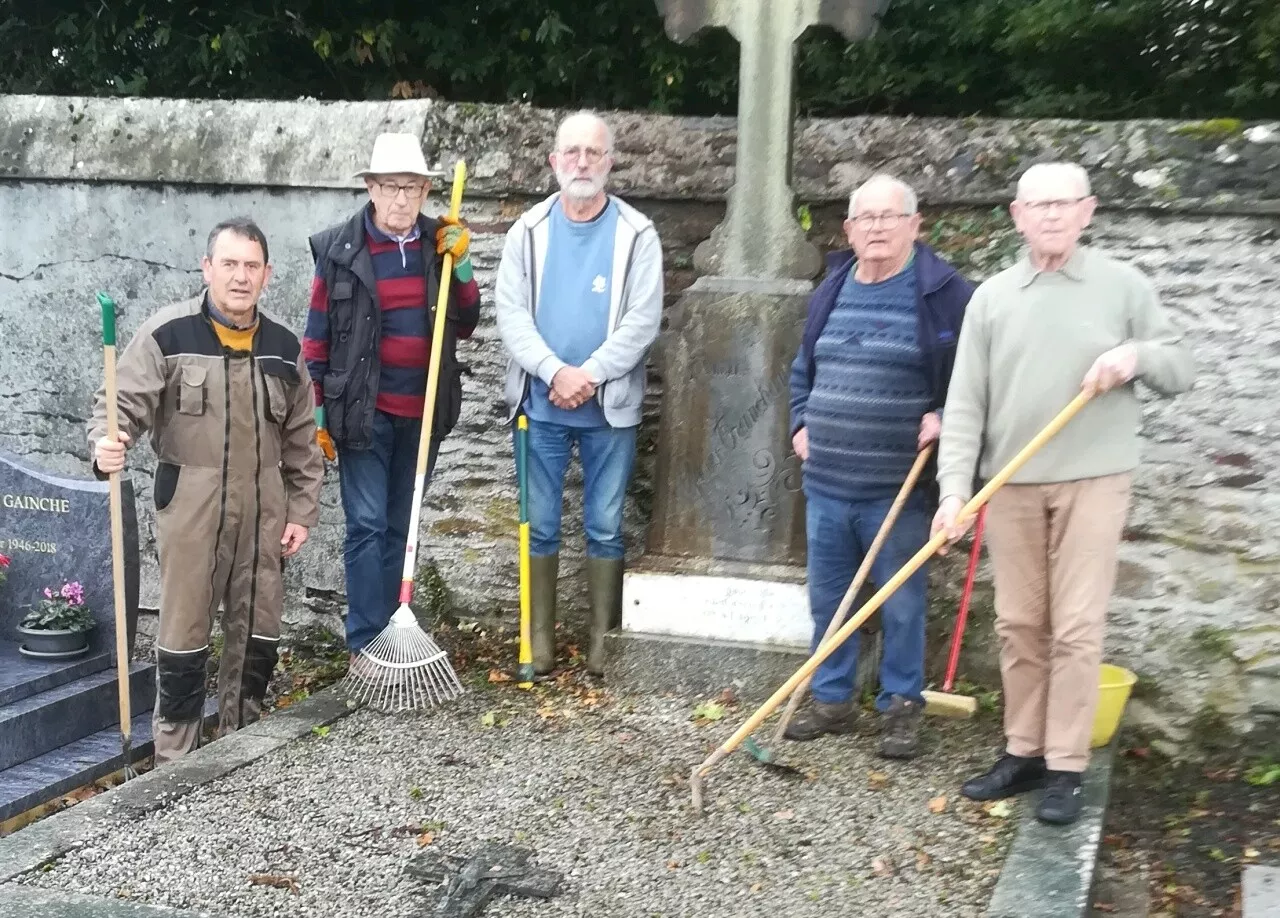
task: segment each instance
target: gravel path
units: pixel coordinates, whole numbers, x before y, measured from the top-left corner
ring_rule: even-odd
[[[707,779],[707,811],[700,819],[691,812],[686,776],[750,712],[734,706],[720,722],[695,722],[691,700],[607,695],[540,687],[532,695],[504,686],[470,693],[442,712],[389,719],[365,710],[210,785],[143,819],[107,821],[90,843],[20,882],[177,907],[210,907],[227,916],[417,916],[430,904],[402,868],[422,842],[464,856],[488,840],[527,845],[536,851],[532,864],[565,872],[563,893],[548,901],[497,898],[484,914],[493,918],[580,916],[711,918],[722,916],[979,916],[995,881],[1015,823],[956,796],[957,783],[996,753],[1000,732],[991,718],[964,723],[930,718],[925,735],[928,755],[908,764],[876,759],[874,717],[866,717],[864,735],[785,746],[786,760],[803,774],[778,775],[739,751]]]

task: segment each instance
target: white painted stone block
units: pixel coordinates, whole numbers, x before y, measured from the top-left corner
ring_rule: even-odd
[[[626,632],[727,640],[807,649],[813,632],[805,584],[717,576],[647,572],[629,572],[624,575],[622,631]]]

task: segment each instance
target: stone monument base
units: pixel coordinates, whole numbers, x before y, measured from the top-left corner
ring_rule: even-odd
[[[728,688],[745,701],[760,702],[766,699],[808,659],[813,626],[802,571],[790,566],[745,565],[699,559],[687,561],[647,557],[644,568],[624,575],[622,627],[606,636],[608,683],[628,691],[672,693],[699,697],[715,695]],[[862,634],[856,691],[876,685],[882,639],[874,618]]]

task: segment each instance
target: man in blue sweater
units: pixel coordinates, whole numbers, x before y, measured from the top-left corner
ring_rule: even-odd
[[[852,250],[830,255],[828,274],[812,296],[800,348],[791,373],[791,425],[794,449],[802,462],[806,507],[809,597],[814,626],[812,649],[816,649],[919,452],[937,438],[964,312],[974,287],[928,247],[916,241],[920,223],[914,191],[893,177],[875,176],[853,192],[844,228]],[[893,759],[917,755],[919,721],[923,705],[927,571],[923,565],[881,608],[884,645],[877,709],[885,716],[879,754]],[[790,723],[785,735],[794,741],[852,732],[857,713],[853,695],[859,641],[856,632],[816,670],[811,685],[813,703]],[[931,468],[908,498],[872,565],[871,578],[882,585],[928,541],[936,487]]]
[[[622,528],[624,500],[632,469],[646,386],[646,356],[658,333],[663,299],[662,251],[657,231],[649,219],[604,188],[614,159],[610,126],[591,112],[578,112],[561,122],[550,161],[561,189],[524,213],[508,231],[494,289],[498,331],[511,357],[504,389],[509,422],[523,410],[529,421],[530,596],[533,666],[538,675],[548,675],[555,667],[556,595],[564,477],[575,445],[582,465],[590,624],[587,668],[593,675],[603,675],[605,632],[620,624],[624,555]]]

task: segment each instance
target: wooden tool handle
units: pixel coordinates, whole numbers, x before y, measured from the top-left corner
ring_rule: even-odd
[[[730,737],[700,766],[693,773],[703,777],[711,767],[735,750],[826,658],[842,642],[859,627],[931,556],[947,542],[947,532],[940,531],[927,542],[830,640],[826,642]],[[1093,395],[1083,390],[996,474],[962,509],[956,519],[963,523],[989,501],[992,495],[1004,485],[1021,466],[1078,413]]]
[[[131,703],[129,685],[129,671],[130,663],[124,569],[124,550],[121,472],[112,472],[109,476],[109,495],[116,655],[118,674],[118,701],[120,726],[127,755],[131,732]],[[118,397],[116,381],[116,305],[110,297],[100,292],[97,297],[102,313],[102,335],[104,358],[104,387],[107,436],[116,442],[119,438],[118,417]],[[123,764],[127,767],[131,764],[127,761]]]

